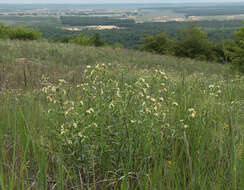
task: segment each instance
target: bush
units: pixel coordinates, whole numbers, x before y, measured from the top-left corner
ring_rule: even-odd
[[[0,24],[0,39],[4,39],[8,38],[9,32],[9,28],[2,24]]]
[[[106,45],[106,43],[100,39],[100,35],[96,33],[94,37],[86,35],[81,33],[82,34],[76,35],[74,35],[72,39],[68,41],[70,42],[68,43],[72,43],[77,44],[83,46],[93,46],[100,47]]]
[[[121,43],[117,42],[118,43],[114,43],[113,46],[114,49],[123,49],[124,47]]]
[[[42,34],[31,28],[27,28],[22,26],[16,27],[17,28],[5,26],[4,24],[0,24],[0,38],[5,39],[9,39],[7,38],[14,40],[12,39],[23,40],[36,40],[40,38],[41,38]]]
[[[153,52],[151,53],[166,54],[170,54],[172,51],[172,40],[169,39],[165,33],[162,33],[155,36],[149,36],[144,38],[143,40],[144,44],[141,48],[141,50],[146,51]]]
[[[73,38],[68,42],[71,43],[72,43],[83,46],[89,46],[93,45],[93,41],[92,37],[84,35],[85,34],[80,34],[78,35],[74,35]]]
[[[190,27],[182,31],[180,35],[180,41],[178,41],[176,46],[175,49],[175,54],[176,56],[193,58],[194,59],[207,60],[214,60],[215,58],[214,52],[213,50],[214,44],[208,40],[207,33],[203,32],[200,27],[193,25],[190,26]]]
[[[9,37],[10,39],[27,40],[36,40],[40,38],[41,38],[42,34],[31,28],[27,28],[20,26],[19,27],[10,29]]]
[[[244,73],[244,24],[240,29],[240,30],[235,32],[235,45],[236,46],[232,47],[231,57],[231,61],[234,69],[235,68],[239,70],[239,71]]]

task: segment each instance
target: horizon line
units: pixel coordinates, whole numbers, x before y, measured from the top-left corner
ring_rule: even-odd
[[[173,2],[165,3],[155,2],[149,3],[145,2],[141,3],[135,3],[125,2],[127,3],[121,2],[116,2],[108,3],[110,2],[98,3],[48,3],[50,2],[42,3],[43,2],[34,3],[36,2],[32,3],[1,3],[0,1],[0,4],[11,5],[19,5],[26,4],[24,5],[41,4],[52,4],[50,5],[68,4],[73,5],[71,4],[90,5],[95,4],[95,5],[112,4],[130,4],[134,5],[149,4],[227,4],[240,3],[244,3],[242,0],[242,2],[238,1],[233,2],[229,1],[230,2]]]

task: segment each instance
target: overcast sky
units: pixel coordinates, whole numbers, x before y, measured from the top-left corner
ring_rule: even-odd
[[[87,4],[96,3],[182,3],[186,2],[197,3],[201,2],[202,3],[206,2],[204,3],[214,2],[212,3],[221,2],[244,2],[244,0],[0,0],[0,3],[89,3]]]

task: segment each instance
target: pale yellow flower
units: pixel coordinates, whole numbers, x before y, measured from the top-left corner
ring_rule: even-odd
[[[72,144],[72,140],[68,139],[67,142],[70,146]]]
[[[89,114],[94,113],[94,109],[92,108],[90,108],[85,112]]]
[[[76,128],[78,127],[77,123],[73,123],[73,127]]]

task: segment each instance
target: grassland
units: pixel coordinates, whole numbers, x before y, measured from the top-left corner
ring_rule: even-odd
[[[244,176],[244,77],[230,71],[228,65],[222,65],[185,59],[178,59],[174,57],[161,56],[127,50],[116,50],[109,48],[82,47],[69,44],[55,44],[44,42],[30,42],[8,41],[0,41],[0,106],[0,189],[4,190],[49,189],[131,189],[157,189],[200,190],[211,189],[242,190],[244,186],[243,180]]]

